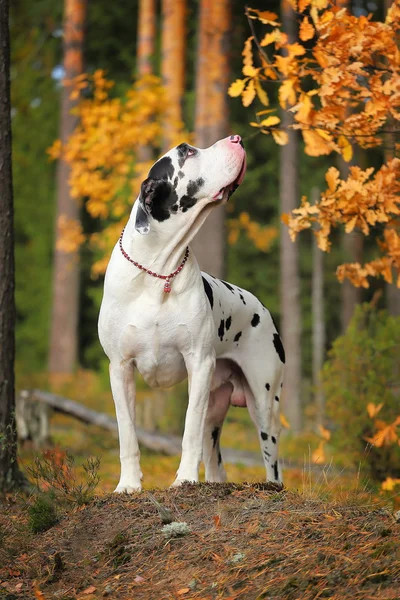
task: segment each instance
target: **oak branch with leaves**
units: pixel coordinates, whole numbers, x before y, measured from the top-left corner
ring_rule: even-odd
[[[327,188],[313,206],[304,196],[299,208],[281,218],[288,224],[292,240],[301,231],[316,224],[314,231],[321,249],[328,252],[331,244],[330,237],[333,228],[342,224],[348,234],[357,227],[367,237],[374,226],[381,224],[382,235],[376,238],[378,254],[375,259],[363,265],[356,263],[338,266],[337,275],[340,281],[347,277],[355,286],[369,287],[368,277],[382,276],[388,283],[392,283],[395,275],[400,288],[400,238],[399,234],[400,204],[400,160],[395,157],[400,147],[395,138],[399,131],[400,107],[400,54],[398,43],[400,24],[400,0],[395,0],[387,13],[385,22],[372,21],[372,15],[356,17],[328,0],[287,0],[299,17],[299,42],[289,43],[287,34],[282,30],[276,13],[247,8],[246,12],[253,34],[246,40],[243,52],[243,78],[233,82],[228,92],[232,97],[241,96],[244,107],[250,106],[257,97],[264,106],[269,107],[268,84],[274,81],[278,86],[279,107],[292,115],[291,129],[300,131],[304,141],[305,153],[311,156],[327,155],[337,152],[347,163],[352,159],[354,146],[369,149],[381,145],[385,134],[391,141],[390,159],[377,170],[350,166],[348,179],[342,180],[337,169],[332,166],[326,174]],[[280,146],[288,143],[288,133],[281,127],[277,109],[267,108],[257,113],[257,121],[250,124],[265,134],[271,134]],[[261,22],[267,29],[262,39],[256,38],[253,20]]]

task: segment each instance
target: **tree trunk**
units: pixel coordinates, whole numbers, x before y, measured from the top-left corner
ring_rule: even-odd
[[[162,15],[163,19],[162,36],[162,59],[161,68],[163,83],[167,93],[167,102],[163,128],[164,134],[164,150],[168,151],[178,141],[177,136],[183,127],[182,104],[185,82],[185,58],[186,36],[185,26],[186,14],[186,0],[162,0]]]
[[[228,0],[220,0],[216,2],[209,0],[201,0],[200,5],[196,83],[195,140],[196,145],[202,148],[208,147],[229,134],[229,112],[227,91],[230,83],[230,70],[229,39],[231,20],[231,6]],[[200,231],[192,242],[193,249],[202,269],[218,277],[222,277],[224,272],[225,254],[225,207],[221,206],[213,210]]]
[[[341,285],[341,322],[342,332],[345,332],[353,315],[356,306],[361,302],[362,296],[362,289],[356,287],[346,278]],[[342,245],[344,262],[357,262],[362,263],[363,259],[363,235],[358,231],[354,231],[348,234],[343,232],[342,239]],[[347,178],[349,174],[349,165],[340,156],[338,159],[340,173],[342,178]]]
[[[15,286],[15,279],[13,211],[12,167],[11,160],[12,146],[11,142],[10,93],[10,46],[8,21],[9,11],[9,0],[0,0],[0,491],[5,492],[21,486],[24,481],[17,464],[17,442],[15,420],[15,387],[14,370],[15,348],[15,300],[14,296]]]
[[[49,370],[51,374],[71,374],[76,366],[78,345],[77,333],[79,296],[79,251],[67,253],[57,247],[57,242],[59,238],[59,218],[64,216],[75,221],[79,220],[79,207],[76,201],[71,197],[68,183],[70,168],[65,161],[61,158],[58,164],[57,179],[57,194],[56,225],[53,276],[53,302],[51,322],[49,361]],[[65,82],[61,93],[60,142],[65,143],[74,130],[77,124],[77,116],[70,112],[76,106],[77,100],[70,100],[71,88],[65,83],[83,73],[83,53],[84,31],[86,16],[87,0],[65,0],[63,59]]]
[[[299,263],[299,245],[297,241],[293,243],[289,236],[287,226],[281,224],[280,259],[280,266],[281,330],[284,346],[287,352],[284,384],[283,391],[283,412],[287,417],[294,433],[300,433],[302,426],[301,386],[301,317]],[[298,174],[298,140],[296,132],[289,131],[289,143],[280,149],[280,205],[281,213],[289,213],[299,205]],[[297,27],[295,14],[290,6],[282,0],[281,9],[284,30],[288,35],[292,44],[297,40]],[[287,128],[292,122],[292,116],[283,110],[281,118],[283,128]]]
[[[396,285],[398,274],[393,268],[393,283],[391,284],[386,283],[386,302],[388,311],[392,316],[400,316],[400,290]],[[396,151],[395,147],[396,141],[395,124],[391,116],[388,122],[388,127],[394,131],[392,132],[386,133],[384,137],[384,155],[385,163],[386,163],[396,157]],[[384,5],[386,14],[394,0],[385,0]]]
[[[139,7],[138,29],[137,38],[137,73],[140,78],[153,73],[153,65],[155,50],[156,14],[155,0],[139,0]],[[144,162],[151,161],[153,157],[152,147],[148,146],[139,146],[137,150],[137,154],[139,162]]]
[[[324,266],[323,253],[318,247],[316,239],[314,235],[312,241],[313,246],[312,275],[312,320],[313,324],[312,329],[312,373],[316,413],[316,426],[323,425],[324,420],[325,404],[324,396],[321,384],[321,371],[323,366],[325,349],[325,326],[324,303]],[[311,196],[312,204],[315,204],[319,198],[320,193],[317,188],[313,188]]]
[[[153,73],[153,65],[155,45],[156,20],[155,5],[155,0],[139,0],[138,34],[137,35],[137,70],[139,77]]]

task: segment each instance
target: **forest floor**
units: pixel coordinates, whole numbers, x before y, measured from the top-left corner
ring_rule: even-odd
[[[42,533],[32,534],[27,527],[28,512],[21,500],[10,499],[0,514],[0,600],[30,599],[89,600],[104,598],[123,600],[204,599],[292,599],[343,598],[376,600],[400,598],[400,526],[390,509],[373,503],[365,492],[349,492],[330,500],[317,487],[299,492],[288,490],[279,491],[268,484],[201,484],[186,484],[178,489],[144,491],[134,496],[107,495],[95,498],[87,505],[67,511],[56,525]],[[187,525],[186,534],[175,538],[163,530],[163,508],[169,510],[172,520]]]

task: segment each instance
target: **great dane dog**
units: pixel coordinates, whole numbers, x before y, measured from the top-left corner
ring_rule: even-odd
[[[215,206],[225,203],[244,178],[246,167],[246,155],[240,135],[232,135],[203,150],[184,143],[168,152],[153,165],[134,205],[128,222],[112,254],[105,277],[104,294],[99,317],[99,338],[110,361],[110,377],[118,424],[120,444],[121,476],[116,492],[133,492],[141,489],[140,453],[135,428],[135,369],[151,387],[170,387],[188,377],[189,397],[182,446],[181,462],[173,485],[198,481],[199,462],[204,461],[206,481],[223,482],[226,478],[220,451],[220,433],[229,405],[247,407],[257,429],[268,480],[280,484],[282,480],[278,460],[280,425],[279,408],[285,358],[284,349],[270,313],[256,297],[247,291],[202,272],[188,245]]]

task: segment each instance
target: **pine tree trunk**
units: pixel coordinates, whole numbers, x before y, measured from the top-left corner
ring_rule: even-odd
[[[400,316],[400,289],[396,286],[398,274],[393,268],[393,283],[391,284],[386,283],[386,301],[388,312],[394,316]],[[393,132],[386,133],[384,137],[384,155],[385,163],[395,158],[396,154],[395,146],[396,140],[396,135],[395,131],[396,127],[392,117],[390,117],[388,124],[389,128],[393,129]],[[385,15],[392,4],[393,0],[384,0]]]
[[[13,222],[13,198],[11,152],[10,83],[10,45],[8,21],[9,9],[9,0],[0,0],[0,489],[1,493],[23,485],[23,479],[17,465],[17,441],[15,419],[15,386],[14,371],[15,349],[15,300],[14,296],[15,286],[14,239]]]
[[[59,218],[65,215],[68,219],[79,220],[79,207],[76,201],[71,197],[68,183],[70,168],[64,160],[60,159],[57,172],[57,194],[56,225],[53,276],[53,302],[51,322],[49,361],[49,370],[51,374],[72,374],[77,362],[78,340],[77,330],[79,307],[79,251],[67,253],[57,247],[57,241],[59,237]],[[65,71],[65,80],[70,80],[83,72],[83,54],[84,30],[86,18],[87,0],[65,0],[63,60],[63,64]],[[70,99],[71,87],[64,85],[61,94],[60,137],[63,145],[77,126],[77,116],[70,113],[78,101]]]
[[[155,0],[139,0],[139,13],[138,22],[137,45],[137,73],[140,78],[153,73],[153,65],[155,49],[156,19],[156,13]],[[139,146],[137,150],[137,154],[139,162],[144,162],[151,161],[153,157],[152,147],[148,146]]]
[[[163,128],[164,134],[164,150],[168,151],[177,141],[177,136],[183,126],[182,104],[185,82],[185,65],[186,29],[185,25],[186,15],[186,0],[162,0],[162,15],[163,19],[162,38],[162,59],[161,68],[163,84],[167,92],[167,102]]]
[[[324,304],[324,266],[323,253],[318,247],[316,238],[313,235],[312,244],[313,245],[312,252],[313,257],[312,264],[312,364],[312,374],[314,393],[316,412],[316,423],[317,427],[324,424],[325,401],[321,383],[321,371],[323,366],[325,350],[325,327]],[[312,205],[319,200],[320,193],[317,188],[313,188],[311,196]]]
[[[153,73],[153,65],[155,45],[156,20],[155,5],[155,0],[139,0],[138,34],[137,35],[137,70],[139,77]]]
[[[228,0],[220,0],[216,2],[209,0],[201,0],[200,5],[196,84],[195,143],[200,148],[208,147],[229,134],[229,112],[227,91],[230,83],[230,45],[229,38],[231,22],[231,6]],[[213,210],[192,243],[193,250],[200,264],[201,269],[221,278],[224,274],[225,252],[225,208],[221,206]]]
[[[281,309],[281,332],[286,353],[286,360],[283,393],[283,412],[287,417],[294,433],[301,431],[302,425],[301,384],[301,317],[299,263],[299,246],[297,241],[293,243],[290,239],[287,226],[281,225],[280,255],[280,268],[281,272],[280,287]],[[298,177],[298,141],[296,132],[289,131],[289,143],[281,147],[280,154],[280,207],[281,213],[288,213],[298,206],[299,202]],[[282,0],[281,9],[284,30],[293,44],[297,38],[297,26],[294,12],[286,2]],[[283,127],[287,128],[292,122],[292,116],[284,110],[281,118]]]
[[[341,285],[341,324],[342,332],[345,332],[353,315],[356,306],[361,302],[362,296],[362,289],[356,287],[346,278]],[[348,234],[343,232],[342,238],[343,262],[358,262],[361,264],[363,260],[363,236],[359,231],[354,231]],[[342,178],[347,178],[349,174],[349,165],[339,156],[338,163],[340,172]]]

